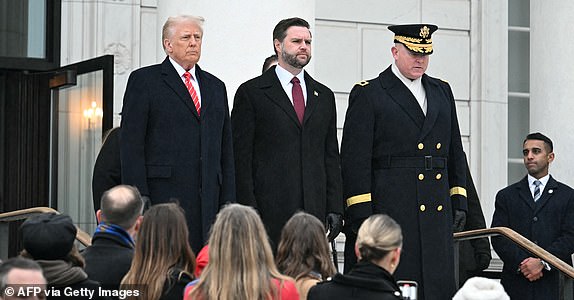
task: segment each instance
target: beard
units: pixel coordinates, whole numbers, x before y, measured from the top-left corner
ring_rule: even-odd
[[[291,54],[286,52],[284,48],[282,46],[281,51],[281,55],[284,61],[289,65],[295,68],[300,69],[301,69],[306,66],[309,62],[311,58],[311,55],[309,54],[306,60],[302,60],[298,59],[296,54]]]

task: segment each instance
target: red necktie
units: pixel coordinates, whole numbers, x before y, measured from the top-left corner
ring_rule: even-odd
[[[191,82],[191,75],[189,72],[185,72],[184,75],[185,80],[185,84],[193,100],[196,109],[198,113],[198,115],[200,115],[201,107],[197,93],[193,86]]]
[[[303,123],[303,120],[305,108],[304,98],[302,90],[299,79],[295,76],[291,81],[293,85],[292,90],[292,95],[294,108],[298,118],[301,124]]]

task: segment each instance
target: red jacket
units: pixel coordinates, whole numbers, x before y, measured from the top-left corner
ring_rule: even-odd
[[[274,278],[273,281],[277,286],[280,290],[280,299],[271,299],[274,300],[299,300],[299,295],[294,282],[291,280],[284,280],[282,288],[280,285],[280,280]],[[190,293],[197,283],[198,283],[199,279],[196,279],[188,284],[185,289],[184,296],[183,300],[192,300],[193,298],[189,296]]]

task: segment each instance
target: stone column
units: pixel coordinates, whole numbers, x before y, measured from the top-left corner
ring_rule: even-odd
[[[558,180],[570,185],[574,185],[574,158],[572,151],[574,147],[574,100],[572,87],[574,83],[574,74],[571,61],[574,56],[574,50],[571,39],[573,27],[571,13],[574,9],[574,1],[548,0],[530,2],[530,132],[541,131],[553,140],[556,157],[550,168],[550,173]]]
[[[471,46],[471,99],[470,103],[471,121],[470,150],[467,154],[473,177],[480,199],[487,226],[489,228],[494,210],[494,199],[497,191],[506,186],[507,176],[507,145],[508,135],[506,131],[508,120],[508,100],[507,95],[508,61],[507,56],[508,50],[508,6],[507,1],[503,0],[494,1],[490,0],[472,1]]]

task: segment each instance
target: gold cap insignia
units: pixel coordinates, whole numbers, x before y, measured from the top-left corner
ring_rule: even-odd
[[[428,37],[430,33],[430,30],[426,25],[424,26],[420,29],[420,33],[419,35],[423,38],[424,38]]]
[[[427,55],[433,53],[432,34],[439,28],[435,25],[429,24],[408,24],[404,25],[392,25],[387,28],[395,33],[394,42],[403,44],[410,51],[418,54]]]

